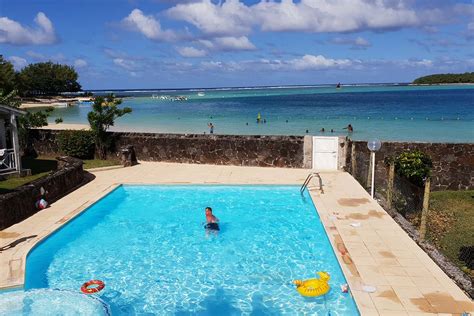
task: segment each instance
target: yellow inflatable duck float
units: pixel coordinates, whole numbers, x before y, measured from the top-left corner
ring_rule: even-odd
[[[299,294],[306,297],[316,297],[321,296],[327,293],[330,289],[328,282],[331,276],[326,272],[320,272],[322,271],[316,273],[319,277],[318,279],[298,280],[293,281]]]

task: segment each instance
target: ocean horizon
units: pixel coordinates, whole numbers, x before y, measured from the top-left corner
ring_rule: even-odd
[[[373,138],[389,141],[450,142],[474,142],[474,85],[411,85],[404,83],[391,83],[389,84],[344,84],[339,90],[332,84],[296,86],[267,86],[170,89],[139,89],[87,90],[97,95],[113,93],[120,97],[124,97],[122,106],[130,106],[133,110],[132,114],[119,119],[113,129],[119,131],[174,133],[209,133],[208,124],[213,123],[215,134],[264,135],[310,135],[349,136],[355,140],[367,140]],[[62,117],[65,123],[82,124],[87,123],[87,114],[90,110],[90,103],[85,102],[72,107],[56,109],[50,117],[52,123],[56,117]],[[350,123],[354,128],[354,133],[349,133],[344,128]],[[259,112],[262,118],[262,123],[255,122]]]

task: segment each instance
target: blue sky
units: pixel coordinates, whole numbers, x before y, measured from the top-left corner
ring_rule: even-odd
[[[361,0],[240,1],[158,0],[15,0],[0,0],[0,52],[19,69],[29,63],[49,60],[76,66],[83,89],[136,88],[169,88],[332,83],[395,82],[408,82],[421,75],[443,72],[457,72],[474,71],[474,5],[472,1]]]

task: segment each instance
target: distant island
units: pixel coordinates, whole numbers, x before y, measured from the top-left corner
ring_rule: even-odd
[[[414,80],[412,84],[446,84],[469,83],[474,83],[474,72],[468,72],[460,74],[450,74],[452,73],[444,74],[436,74],[420,77]]]

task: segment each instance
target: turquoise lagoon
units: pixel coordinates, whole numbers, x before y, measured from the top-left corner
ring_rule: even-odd
[[[438,142],[474,142],[474,86],[461,85],[455,86],[365,85],[367,86],[344,86],[340,89],[330,86],[285,87],[209,89],[169,90],[134,90],[96,91],[97,94],[113,93],[126,96],[123,105],[132,107],[133,113],[118,120],[114,130],[146,132],[179,133],[208,133],[207,123],[213,122],[216,134],[269,135],[349,135],[343,128],[349,124],[354,126],[354,133],[350,135],[352,139],[361,140],[376,138],[383,140]],[[87,115],[91,107],[90,103],[83,103],[77,106],[57,109],[51,117],[52,122],[57,117],[62,117],[65,123],[87,123]],[[187,96],[187,101],[162,100],[159,96],[179,96]],[[256,119],[258,112],[266,119],[266,124],[257,124]],[[325,132],[320,132],[323,127]]]

